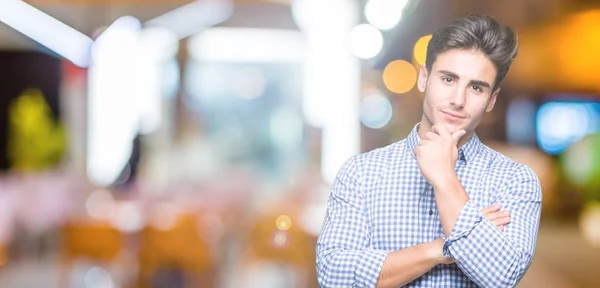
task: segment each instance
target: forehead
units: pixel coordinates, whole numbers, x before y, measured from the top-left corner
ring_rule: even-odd
[[[438,54],[432,68],[432,72],[436,73],[441,70],[449,71],[458,75],[461,79],[470,80],[480,80],[488,82],[488,83],[493,86],[497,71],[494,65],[487,57],[484,53],[478,50],[472,49],[465,50],[461,49],[452,49]]]

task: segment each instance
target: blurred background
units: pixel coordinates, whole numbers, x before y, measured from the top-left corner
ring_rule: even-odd
[[[481,1],[477,0],[33,0],[0,0],[0,265],[0,287],[316,287],[315,245],[324,215],[330,184],[342,163],[351,156],[402,140],[421,118],[422,95],[415,87],[418,68],[424,63],[426,46],[434,30],[452,19],[476,12],[490,15],[518,31],[521,49],[503,85],[495,110],[487,115],[477,132],[484,143],[515,160],[532,166],[543,185],[543,213],[535,259],[519,287],[600,287],[600,52],[600,1],[566,0]]]

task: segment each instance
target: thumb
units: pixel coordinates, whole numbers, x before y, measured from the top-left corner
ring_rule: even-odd
[[[457,131],[452,134],[452,139],[453,137],[454,142],[458,143],[458,142],[462,136],[463,136],[467,133],[466,132],[465,130],[459,130]]]

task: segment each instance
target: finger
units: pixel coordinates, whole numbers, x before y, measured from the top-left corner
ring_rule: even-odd
[[[490,212],[487,217],[492,217],[497,218],[504,217],[508,217],[510,216],[510,212],[508,211],[498,211],[494,212]]]
[[[505,226],[504,225],[501,225],[497,227],[500,229],[503,233]]]
[[[503,218],[508,216],[502,212],[504,211],[501,212],[491,213],[489,213],[486,215],[485,216],[488,220],[493,221],[497,219]]]
[[[464,136],[466,133],[466,131],[461,129],[457,131],[452,134],[452,138],[456,144],[457,142],[458,144],[458,142],[462,136]]]
[[[496,219],[492,221],[491,221],[495,226],[506,225],[510,223],[510,218],[508,217],[503,217],[501,218]]]
[[[424,138],[430,140],[435,140],[441,137],[437,134],[433,132],[430,131],[426,133]]]
[[[502,218],[507,217],[501,212],[499,213],[489,213],[484,217],[491,221],[496,221],[494,220]]]
[[[501,205],[499,204],[495,204],[495,205],[487,207],[481,210],[482,214],[485,214],[497,211],[501,208]]]

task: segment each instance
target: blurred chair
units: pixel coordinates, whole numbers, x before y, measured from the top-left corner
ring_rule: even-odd
[[[258,281],[270,280],[272,287],[303,287],[316,287],[315,260],[316,239],[301,229],[299,225],[293,223],[296,217],[292,215],[288,216],[283,213],[269,213],[260,218],[251,228],[248,241],[244,246],[244,251],[241,266],[242,279],[239,284],[248,285],[247,279],[256,279]],[[280,278],[279,282],[275,283],[273,278]]]
[[[69,221],[61,228],[61,238],[60,265],[61,269],[60,282],[60,287],[67,287],[68,279],[74,262],[78,260],[90,260],[102,266],[109,266],[117,262],[120,254],[123,250],[125,242],[125,236],[118,230],[110,225],[109,221]]]
[[[210,231],[202,231],[198,221],[199,214],[194,213],[180,213],[171,227],[164,227],[160,229],[148,224],[142,231],[140,237],[140,248],[138,257],[139,267],[138,287],[155,287],[156,277],[160,271],[173,270],[182,272],[185,287],[213,287],[216,275],[209,246],[201,235]]]
[[[7,259],[7,255],[6,248],[3,243],[0,243],[0,268],[1,270],[3,266],[6,265]]]

